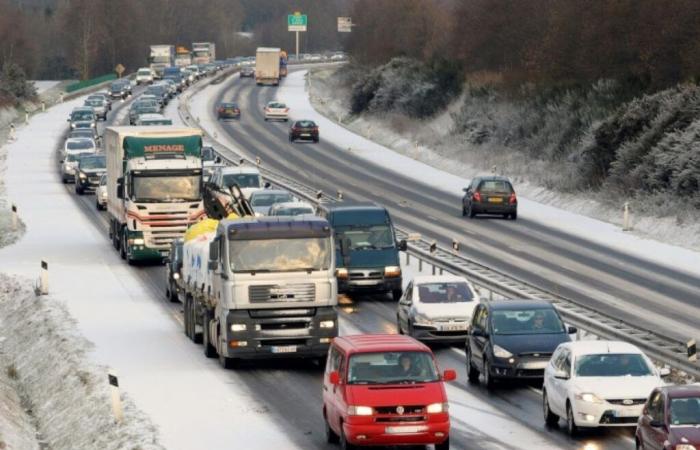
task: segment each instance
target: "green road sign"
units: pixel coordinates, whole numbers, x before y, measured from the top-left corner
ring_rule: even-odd
[[[288,15],[288,31],[306,31],[307,27],[307,15],[303,14],[296,12],[298,13]]]

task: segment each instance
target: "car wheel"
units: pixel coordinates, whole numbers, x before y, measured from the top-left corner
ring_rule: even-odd
[[[546,390],[543,390],[543,412],[544,416],[545,424],[550,427],[555,426],[558,424],[559,417],[551,411],[549,406],[547,394]]]
[[[576,425],[572,407],[571,408],[571,403],[567,402],[567,407],[566,411],[567,415],[567,431],[570,436],[573,437],[577,435],[579,431],[578,426]]]
[[[325,431],[326,441],[331,444],[335,444],[339,442],[339,437],[333,430],[330,426],[327,419],[324,413]]]
[[[465,207],[464,206],[463,204],[462,206],[462,215],[463,217],[467,215],[467,211]]]
[[[477,215],[476,214],[473,210],[472,204],[470,202],[469,206],[467,214],[468,214],[469,218],[473,218]]]
[[[342,422],[341,424],[340,434],[339,438],[340,448],[342,450],[355,450],[356,448],[355,446],[348,442],[346,437],[342,428]]]
[[[266,117],[263,119],[266,121],[268,121],[268,118]]]
[[[290,135],[289,140],[291,143],[294,143],[295,139],[291,136]]]
[[[97,211],[101,210],[101,206],[99,202],[99,201],[96,200],[96,210],[99,210]]]
[[[84,194],[84,190],[80,188],[77,187],[77,184],[75,188],[75,193],[78,195],[82,195]]]
[[[435,444],[435,450],[449,450],[450,447],[449,436],[441,443],[437,444]]]
[[[492,376],[491,371],[490,363],[487,358],[484,363],[484,368],[483,373],[484,379],[484,383],[488,390],[489,389],[493,389],[495,385],[495,381]]]
[[[466,345],[465,349],[466,357],[466,365],[468,380],[471,383],[478,383],[479,379],[479,371],[474,365],[471,357],[471,353],[469,349],[469,345]]]
[[[517,211],[512,213],[511,212],[510,218],[515,221],[516,219],[517,221]]]
[[[644,446],[643,445],[638,438],[635,438],[635,446],[636,450],[644,450]]]

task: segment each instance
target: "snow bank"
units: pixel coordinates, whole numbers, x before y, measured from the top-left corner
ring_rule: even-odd
[[[60,81],[38,80],[37,81],[33,81],[37,94],[41,94],[46,91],[50,89],[60,83]]]

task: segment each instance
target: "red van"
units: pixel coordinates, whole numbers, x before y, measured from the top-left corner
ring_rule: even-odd
[[[457,373],[452,369],[440,374],[430,348],[410,337],[402,335],[355,335],[335,338],[329,351],[323,385],[323,412],[328,443],[340,443],[342,449],[351,449],[357,446],[394,445],[424,445],[435,444],[437,450],[449,450],[449,435],[450,425],[447,396],[443,382],[455,380]]]

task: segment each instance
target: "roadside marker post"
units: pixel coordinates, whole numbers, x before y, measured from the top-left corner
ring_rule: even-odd
[[[44,260],[42,260],[41,263],[40,284],[39,291],[41,295],[48,295],[48,263]]]
[[[18,227],[18,218],[17,209],[16,205],[12,204],[11,209],[11,224],[13,231],[17,231]]]
[[[7,138],[11,141],[14,141],[15,139],[15,127],[13,123],[10,123],[9,138]]]
[[[691,339],[691,340],[687,342],[687,350],[688,360],[692,362],[694,362],[698,360],[697,353],[697,348],[696,341],[695,339]]]
[[[624,204],[623,211],[623,231],[630,231],[631,229],[630,223],[630,219],[629,202],[625,202]]]
[[[118,424],[123,421],[123,410],[120,396],[118,378],[116,374],[112,369],[108,373],[108,381],[110,385],[111,389],[111,393],[112,407],[115,418]]]

